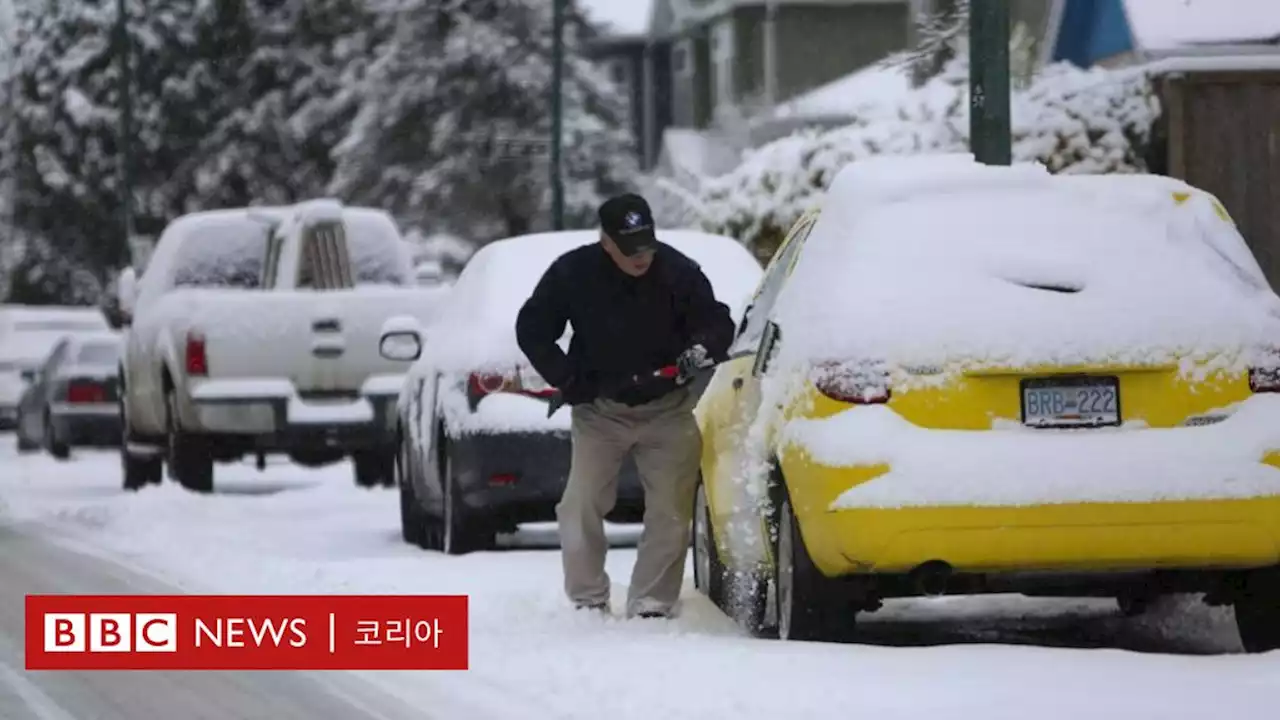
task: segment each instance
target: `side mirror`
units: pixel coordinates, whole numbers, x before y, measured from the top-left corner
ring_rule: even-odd
[[[409,316],[396,316],[388,319],[383,325],[379,347],[379,353],[384,359],[400,362],[407,362],[416,361],[421,355],[423,347],[422,329],[417,319]]]
[[[31,384],[35,384],[38,375],[38,371],[34,369],[25,369],[21,371],[21,378],[24,383]]]

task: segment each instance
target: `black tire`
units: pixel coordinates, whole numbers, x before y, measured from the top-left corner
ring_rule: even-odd
[[[40,444],[33,441],[25,435],[22,429],[21,420],[15,431],[16,452],[23,454],[27,454],[40,450]]]
[[[695,588],[707,596],[714,605],[724,609],[724,569],[718,554],[711,514],[707,501],[704,483],[700,477],[695,493],[693,516],[693,530],[691,537]]]
[[[46,413],[43,422],[43,433],[44,447],[51,456],[59,460],[67,460],[70,456],[70,445],[59,438],[49,415]]]
[[[462,500],[453,466],[452,454],[446,446],[443,453],[444,459],[441,475],[441,480],[444,492],[444,508],[442,549],[446,554],[461,555],[476,551],[492,549],[496,544],[496,533],[486,519],[465,506]]]
[[[1155,593],[1137,590],[1120,593],[1117,597],[1117,604],[1122,614],[1126,617],[1137,617],[1147,613],[1158,597]]]
[[[1280,650],[1280,567],[1252,572],[1246,579],[1241,595],[1234,604],[1236,623],[1243,647],[1247,653],[1262,653]]]
[[[360,488],[391,487],[395,484],[395,448],[379,448],[374,450],[364,450],[355,452],[352,456],[355,484]]]
[[[213,489],[214,462],[206,440],[198,436],[183,432],[178,426],[176,407],[176,397],[171,389],[166,395],[167,461],[170,476],[186,489],[198,493],[211,493]]]
[[[158,485],[162,483],[163,475],[163,463],[160,454],[149,455],[133,454],[122,443],[121,452],[123,483],[123,488],[128,491],[137,491],[148,485]]]
[[[427,550],[440,550],[442,535],[438,522],[434,521],[424,510],[414,491],[406,449],[402,442],[395,456],[395,477],[399,490],[400,515],[402,534],[402,538],[405,542]]]
[[[777,628],[778,639],[804,641],[827,640],[844,640],[852,637],[856,612],[840,602],[840,596],[833,584],[814,564],[805,545],[803,536],[784,486],[778,513],[777,531],[774,545]]]

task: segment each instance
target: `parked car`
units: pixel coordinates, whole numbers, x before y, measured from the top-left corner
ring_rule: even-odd
[[[420,547],[458,554],[491,546],[499,532],[513,532],[519,524],[552,520],[567,477],[570,457],[569,409],[560,409],[548,418],[548,399],[552,390],[532,369],[516,343],[515,322],[520,308],[550,264],[564,252],[599,239],[595,230],[525,235],[488,244],[474,255],[460,275],[435,324],[420,332],[409,323],[390,322],[384,330],[382,350],[393,358],[417,358],[399,399],[397,429],[399,444],[397,468],[403,539]],[[717,296],[740,318],[743,303],[762,272],[758,263],[740,243],[729,238],[690,231],[667,231],[660,238],[701,264]],[[637,522],[643,511],[643,494],[633,462],[624,467],[618,490],[618,503],[609,518],[616,522]]]
[[[57,342],[67,335],[74,333],[106,331],[109,327],[106,318],[98,308],[54,306],[1,305],[0,310],[0,430],[13,429],[16,423],[19,403],[23,393]]]
[[[1132,614],[1162,593],[1202,593],[1209,604],[1232,605],[1246,650],[1280,648],[1280,304],[1227,212],[1212,195],[1174,179],[1157,176],[1052,176],[1042,166],[987,167],[966,158],[860,161],[837,176],[819,207],[796,224],[766,270],[727,363],[717,369],[696,411],[707,443],[695,512],[694,563],[697,587],[753,629],[788,639],[825,639],[852,631],[856,612],[874,611],[885,598],[994,592],[1114,597]]]
[[[19,451],[29,451],[43,447],[57,459],[67,459],[74,447],[108,447],[118,445],[120,440],[117,369],[119,365],[121,344],[120,336],[114,332],[71,334],[58,343],[24,394],[19,409],[16,438]]]
[[[162,457],[170,476],[188,489],[205,493],[213,489],[215,462],[282,452],[301,465],[316,466],[353,458],[356,484],[367,487],[392,483],[394,406],[409,363],[383,359],[377,351],[378,333],[387,317],[404,315],[429,320],[441,292],[416,287],[398,229],[386,212],[320,200],[285,208],[240,209],[197,213],[177,219],[165,229],[126,309],[129,318],[122,370],[124,487],[134,489],[160,481]]]

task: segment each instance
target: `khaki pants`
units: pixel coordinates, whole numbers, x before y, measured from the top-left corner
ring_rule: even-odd
[[[698,396],[684,388],[637,408],[604,399],[572,408],[572,468],[563,496],[557,507],[566,592],[574,604],[600,604],[609,602],[611,581],[604,568],[608,545],[604,530],[604,517],[615,507],[619,472],[628,453],[633,451],[645,498],[644,526],[631,579],[627,603],[627,616],[643,612],[671,612],[681,592],[688,549],[694,490],[699,472],[702,441],[692,410]]]

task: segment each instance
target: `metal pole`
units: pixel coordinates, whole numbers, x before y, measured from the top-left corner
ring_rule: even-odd
[[[777,0],[767,0],[765,10],[764,35],[764,64],[765,68],[764,87],[764,100],[766,108],[773,108],[778,103],[778,60],[776,28],[777,24]]]
[[[120,200],[124,238],[123,249],[131,255],[134,230],[133,206],[132,151],[133,119],[132,114],[132,77],[130,57],[131,49],[128,33],[128,19],[127,0],[117,0],[117,37],[120,67],[119,88],[120,100],[119,153],[119,168]]]
[[[563,117],[563,93],[565,0],[553,0],[553,47],[552,70],[552,121],[550,157],[550,169],[552,188],[552,212],[553,228],[558,231],[564,229],[564,191],[562,171]]]
[[[971,0],[969,37],[970,41],[970,143],[972,152],[978,162],[994,165],[1011,165],[1011,120],[1009,43],[1010,37],[1008,0]]]

